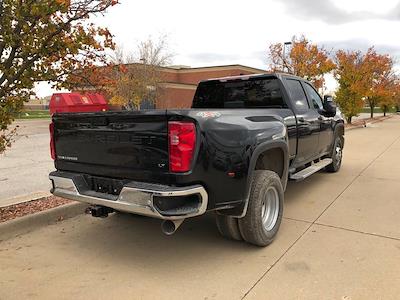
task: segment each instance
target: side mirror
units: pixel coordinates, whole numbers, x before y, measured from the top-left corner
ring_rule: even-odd
[[[333,100],[333,97],[329,95],[325,95],[324,98],[322,114],[327,117],[334,117],[336,114],[336,109],[337,107]]]

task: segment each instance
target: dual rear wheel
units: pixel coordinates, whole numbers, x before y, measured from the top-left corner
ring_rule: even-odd
[[[235,240],[244,240],[249,243],[259,246],[267,246],[273,241],[279,229],[282,218],[284,194],[283,188],[279,177],[275,172],[268,170],[257,170],[254,173],[246,215],[242,218],[236,218],[229,216],[221,215],[217,215],[217,227],[222,236]],[[336,135],[331,155],[332,163],[325,168],[329,172],[336,172],[340,169],[342,160],[342,153],[344,142],[343,136]]]
[[[268,170],[256,170],[252,182],[248,206],[244,218],[236,218],[229,216],[217,215],[217,227],[222,236],[230,239],[239,240],[244,240],[249,243],[259,246],[267,246],[273,241],[279,229],[282,218],[284,193],[280,178],[276,173]]]

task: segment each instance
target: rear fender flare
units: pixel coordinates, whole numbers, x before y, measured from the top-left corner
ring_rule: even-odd
[[[265,142],[261,144],[255,149],[253,153],[250,161],[246,189],[246,197],[243,210],[239,216],[236,217],[241,218],[246,214],[250,195],[250,192],[253,175],[256,165],[256,163],[261,154],[269,150],[276,149],[281,149],[283,153],[283,173],[281,178],[282,186],[285,191],[288,179],[289,160],[288,155],[288,145],[286,140],[275,140],[271,141]]]

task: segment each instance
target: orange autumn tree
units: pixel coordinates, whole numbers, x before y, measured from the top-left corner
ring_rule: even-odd
[[[396,79],[393,69],[393,59],[388,55],[378,54],[372,46],[364,55],[359,51],[347,51],[339,50],[336,54],[336,62],[337,66],[334,75],[339,84],[339,88],[336,94],[336,100],[347,119],[348,123],[351,123],[351,118],[359,114],[364,106],[364,100],[368,103],[371,111],[370,116],[373,117],[374,107],[380,105],[385,114],[390,107],[394,104],[397,86]]]
[[[65,84],[71,90],[78,92],[84,93],[92,91],[108,95],[109,88],[115,84],[115,80],[114,75],[116,71],[114,65],[107,61],[101,66],[92,65],[84,68],[75,70],[75,71],[68,75],[68,78]]]
[[[393,61],[389,55],[378,54],[373,47],[370,47],[363,57],[362,63],[360,69],[361,76],[359,80],[355,82],[353,87],[355,91],[362,95],[363,99],[369,104],[370,110],[370,117],[373,118],[374,110],[376,106],[380,105],[386,115],[387,109],[393,105],[393,85],[395,79],[393,69]]]
[[[315,87],[322,88],[324,81],[324,74],[331,72],[335,67],[334,62],[329,58],[329,54],[324,48],[312,43],[302,35],[300,38],[293,37],[291,47],[287,58],[284,54],[283,47],[285,46],[279,43],[270,45],[268,55],[270,62],[270,69],[273,71],[283,72],[286,70],[290,73],[308,80],[313,83]]]
[[[102,62],[106,58],[104,50],[108,48],[113,48],[112,36],[106,28],[97,27],[88,20],[91,16],[104,13],[111,5],[116,4],[116,0],[26,0],[22,1],[8,0],[0,0],[0,152],[4,151],[6,146],[10,145],[14,131],[8,129],[16,113],[22,109],[24,103],[33,94],[32,90],[35,82],[42,81],[51,81],[55,87],[69,87],[67,81],[69,74],[75,70],[88,67]]]
[[[137,46],[137,52],[127,52],[120,48],[115,49],[111,61],[107,66],[87,68],[76,72],[70,76],[70,81],[73,82],[73,89],[80,91],[91,89],[101,92],[108,97],[110,104],[119,106],[129,110],[140,110],[144,101],[148,104],[155,102],[162,92],[162,86],[159,84],[164,80],[164,76],[159,68],[170,64],[173,56],[169,51],[166,36],[161,36],[156,39],[150,37],[140,42]]]
[[[127,52],[120,48],[115,51],[113,60],[115,64],[119,66],[114,73],[115,84],[111,85],[108,92],[111,96],[110,103],[116,105],[122,106],[128,110],[140,110],[143,103],[150,104],[154,104],[157,98],[159,98],[163,92],[161,83],[165,78],[159,67],[163,67],[171,63],[173,55],[169,50],[167,36],[162,35],[158,37],[150,37],[139,42],[137,46],[137,51],[131,51]]]
[[[392,93],[393,99],[393,103],[396,109],[396,111],[400,111],[400,78],[398,77],[397,77],[394,82],[392,87],[393,95]]]

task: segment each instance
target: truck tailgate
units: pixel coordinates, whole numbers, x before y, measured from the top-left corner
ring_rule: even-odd
[[[155,111],[144,112],[116,112],[94,113],[62,114],[53,116],[56,157],[56,168],[60,170],[73,171],[95,175],[127,179],[150,178],[168,172],[168,129],[166,111]]]

